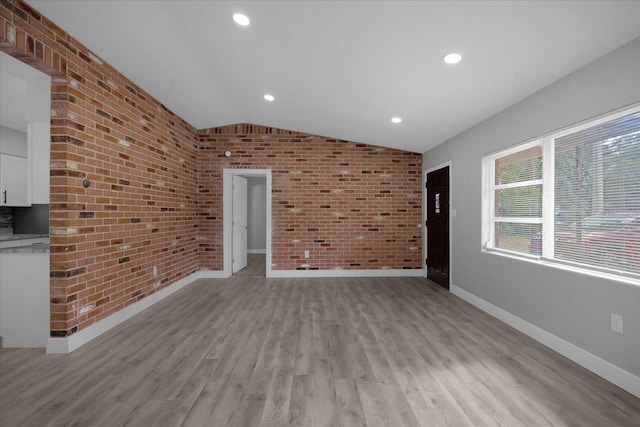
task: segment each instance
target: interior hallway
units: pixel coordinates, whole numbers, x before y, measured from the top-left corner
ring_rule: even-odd
[[[248,253],[247,256],[247,267],[236,272],[235,275],[257,275],[266,276],[266,254],[256,254]]]

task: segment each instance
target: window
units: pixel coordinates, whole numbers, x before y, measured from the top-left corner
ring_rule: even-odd
[[[483,158],[484,187],[483,198],[483,236],[484,248],[590,269],[595,269],[640,278],[640,106],[561,131]]]

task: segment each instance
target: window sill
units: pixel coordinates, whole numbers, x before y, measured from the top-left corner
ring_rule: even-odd
[[[574,265],[565,264],[561,262],[544,259],[536,256],[497,249],[483,247],[481,252],[522,261],[579,274],[609,280],[628,285],[640,287],[640,278],[638,278],[611,273],[603,270],[599,270],[584,268]]]

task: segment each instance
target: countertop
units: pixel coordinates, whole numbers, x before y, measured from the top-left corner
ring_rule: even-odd
[[[49,253],[50,249],[50,243],[37,243],[31,245],[6,248],[0,249],[0,254],[11,253]]]
[[[8,241],[21,240],[41,238],[47,238],[50,236],[47,234],[0,234],[0,242],[3,241]]]
[[[0,254],[13,253],[19,253],[23,254],[34,253],[47,253],[50,251],[49,236],[48,234],[0,234]]]

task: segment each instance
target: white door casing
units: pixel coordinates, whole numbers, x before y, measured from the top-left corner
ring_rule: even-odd
[[[233,263],[232,272],[235,273],[247,266],[247,179],[238,175],[234,175],[232,179],[233,184],[232,188],[233,192],[232,210],[233,248]]]
[[[272,223],[272,212],[271,207],[272,195],[271,191],[272,185],[272,174],[270,169],[223,169],[223,269],[222,273],[223,277],[230,277],[233,273],[233,212],[233,176],[252,177],[262,177],[266,178],[266,277],[272,277],[271,245]]]

